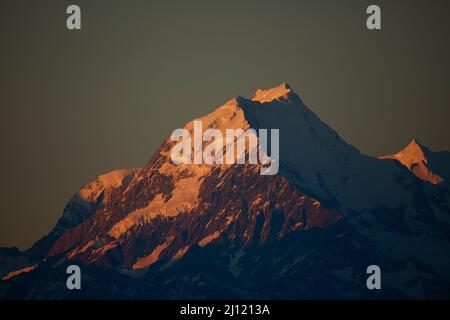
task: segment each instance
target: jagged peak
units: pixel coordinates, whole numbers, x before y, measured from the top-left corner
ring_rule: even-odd
[[[270,89],[259,89],[257,90],[252,98],[252,101],[258,101],[256,102],[264,103],[282,99],[289,100],[293,97],[291,96],[297,96],[294,91],[293,91],[289,85],[289,84],[284,82],[277,86]]]
[[[419,149],[423,151],[423,150],[427,148],[422,144],[421,144],[416,138],[412,139],[410,143],[404,148],[406,149]]]
[[[396,154],[380,157],[382,159],[396,159],[418,177],[423,180],[436,184],[443,182],[443,178],[437,174],[432,171],[429,166],[429,161],[428,157],[430,153],[428,149],[416,139],[413,139],[408,145],[397,153]]]
[[[398,152],[394,154],[390,154],[385,156],[381,156],[380,158],[395,158],[403,162],[408,163],[412,163],[422,161],[426,162],[425,150],[428,149],[423,145],[415,138],[410,141],[411,142]]]
[[[416,162],[423,161],[426,163],[427,161],[425,153],[426,149],[427,150],[425,146],[421,144],[418,140],[414,138],[408,145],[395,155],[399,158],[403,158],[408,162]]]

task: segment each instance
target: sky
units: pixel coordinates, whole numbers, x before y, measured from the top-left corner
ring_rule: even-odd
[[[142,167],[170,133],[192,119],[208,113],[236,95],[250,97],[257,88],[269,88],[286,81],[311,110],[348,142],[364,153],[375,156],[397,152],[415,138],[433,150],[450,150],[449,106],[450,98],[450,19],[450,3],[445,0],[401,0],[397,1],[329,0],[300,1],[296,0],[162,1],[2,0],[0,4],[0,135],[1,157],[0,246],[28,247],[51,229],[62,214],[65,205],[75,192],[101,174],[120,168]],[[79,4],[82,14],[82,31],[69,31],[66,27],[66,9],[69,4]],[[366,9],[372,3],[381,7],[382,30],[372,32],[366,28]]]

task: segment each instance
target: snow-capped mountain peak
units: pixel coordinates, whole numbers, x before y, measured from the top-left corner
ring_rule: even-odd
[[[258,89],[255,93],[252,99],[252,101],[256,101],[262,103],[270,102],[276,100],[287,100],[287,101],[295,95],[298,99],[298,97],[287,83],[281,83],[281,84],[273,88],[269,89]]]
[[[424,149],[425,147],[420,143],[419,143],[417,139],[413,139],[406,147],[396,154],[393,157],[397,159],[405,165],[406,165],[410,168],[413,163],[417,163],[421,161],[427,163],[427,160],[424,153]]]
[[[382,159],[394,159],[398,161],[407,168],[419,178],[425,181],[427,181],[433,184],[440,184],[445,181],[439,174],[439,172],[433,172],[440,169],[433,168],[435,167],[433,163],[438,156],[438,155],[430,150],[415,139],[413,139],[407,146],[396,154],[379,157]],[[439,159],[436,160],[440,163]]]

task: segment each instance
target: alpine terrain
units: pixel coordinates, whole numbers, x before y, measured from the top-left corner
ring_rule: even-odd
[[[119,298],[124,299],[210,299],[233,298],[309,299],[450,298],[450,152],[432,152],[415,140],[398,154],[376,158],[365,155],[344,141],[309,109],[286,83],[268,90],[257,90],[251,99],[238,96],[202,118],[203,128],[219,129],[225,135],[225,129],[279,129],[279,173],[271,176],[259,174],[260,164],[173,164],[169,155],[175,143],[167,138],[142,169],[119,170],[100,176],[73,196],[54,229],[25,253],[12,249],[0,249],[0,298],[7,299]],[[82,290],[68,290],[66,268],[73,264],[79,265],[82,272]],[[381,270],[381,290],[368,290],[366,268],[377,264]],[[193,121],[183,127],[193,132]]]

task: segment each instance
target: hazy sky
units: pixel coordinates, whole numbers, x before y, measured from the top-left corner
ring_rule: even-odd
[[[115,169],[144,166],[152,154],[173,129],[198,116],[206,114],[236,95],[251,96],[256,89],[272,87],[286,80],[302,98],[306,104],[347,141],[365,153],[376,156],[397,151],[414,138],[435,150],[450,150],[449,108],[450,90],[450,4],[447,0],[367,1],[263,1],[213,1],[99,1],[32,1],[2,0],[0,4],[0,85],[1,157],[0,246],[18,246],[25,248],[49,231],[62,213],[65,204],[79,188],[101,174]],[[369,4],[378,4],[382,10],[382,31],[370,31],[365,28],[366,9]],[[67,31],[65,9],[70,4],[79,4],[82,10],[82,31]]]

